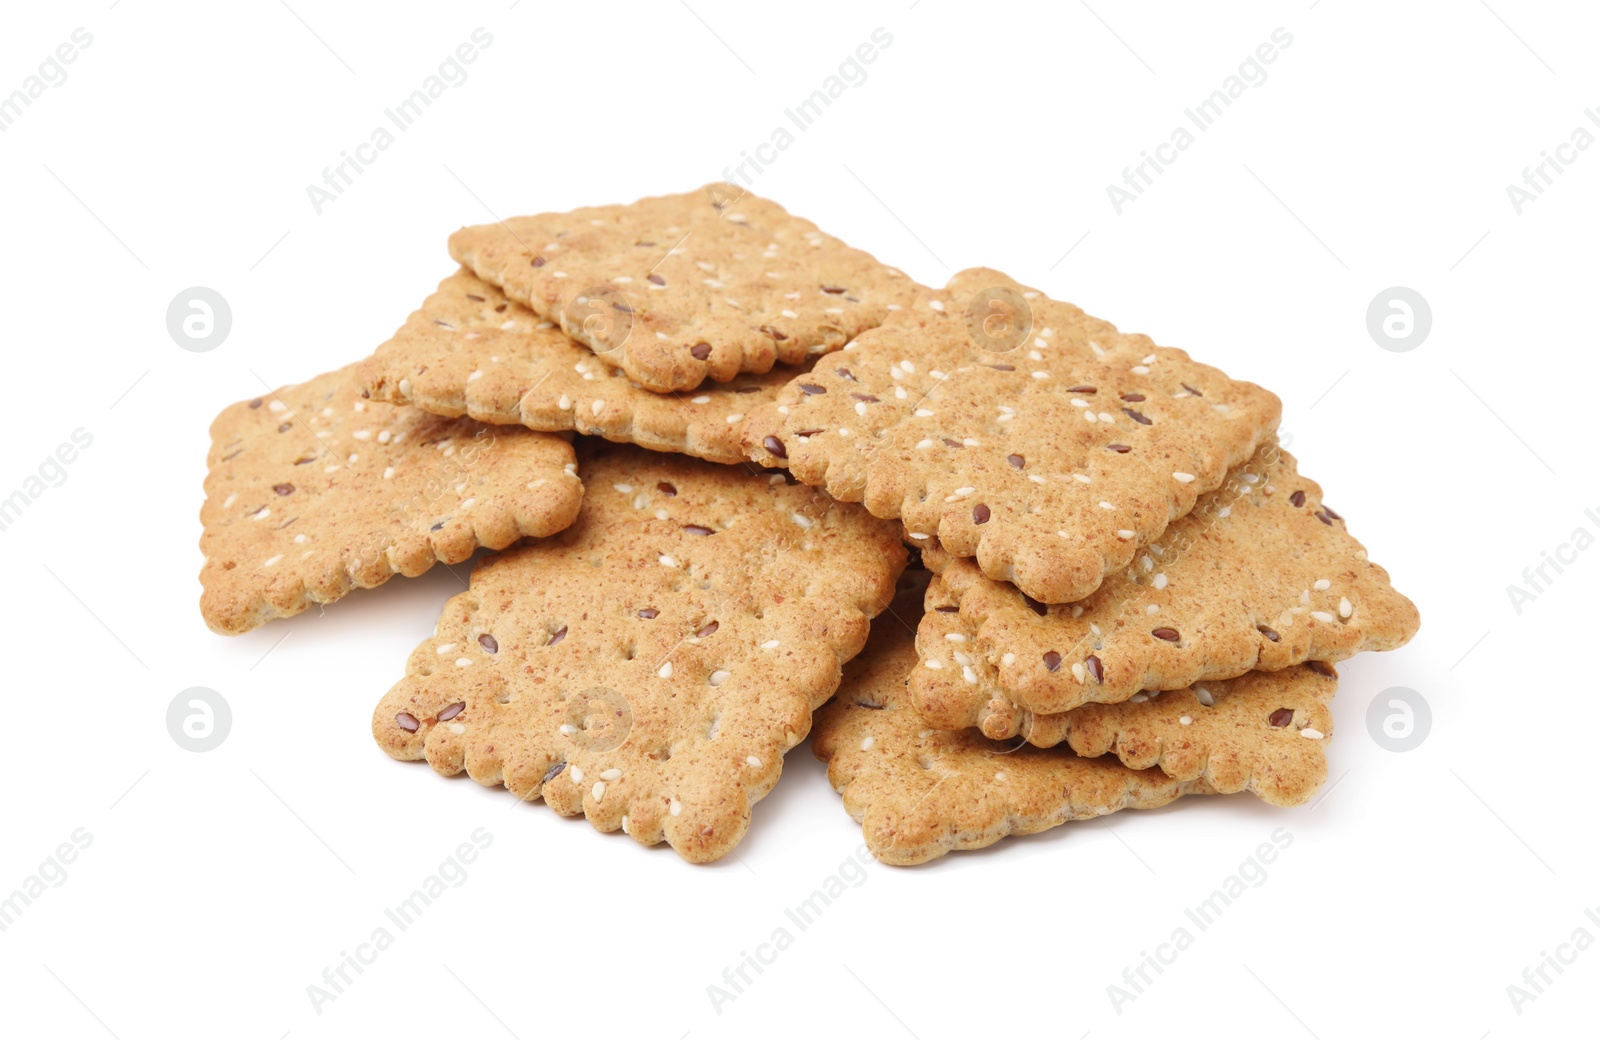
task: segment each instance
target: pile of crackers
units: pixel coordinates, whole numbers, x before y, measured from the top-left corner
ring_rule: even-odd
[[[1326,779],[1336,660],[1398,646],[1415,634],[1419,616],[1275,438],[1282,406],[1274,395],[985,268],[961,271],[942,289],[927,288],[765,200],[722,184],[692,192],[460,229],[448,241],[457,269],[371,358],[228,408],[214,421],[203,520],[202,614],[215,631],[232,634],[490,548],[373,713],[372,736],[389,755],[471,778],[704,863],[735,848],[790,750],[807,738],[879,860],[904,865],[1121,809],[1158,807],[1186,794],[1248,792],[1277,807],[1306,802]]]

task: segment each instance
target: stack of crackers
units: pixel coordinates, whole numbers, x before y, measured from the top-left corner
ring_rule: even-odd
[[[1161,806],[1185,794],[1248,792],[1275,806],[1304,803],[1325,780],[1338,659],[1404,644],[1419,617],[1275,438],[1282,405],[1273,394],[983,268],[931,290],[754,195],[716,184],[696,192],[463,228],[448,241],[457,269],[371,358],[226,409],[214,423],[204,508],[202,614],[213,629],[230,634],[491,548],[373,713],[372,735],[389,755],[471,778],[704,863],[733,850],[791,750],[808,736],[875,856],[902,865],[1121,809]]]

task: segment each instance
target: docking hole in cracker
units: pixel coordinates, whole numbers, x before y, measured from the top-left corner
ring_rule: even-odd
[[[470,589],[446,603],[435,635],[413,651],[404,677],[380,702],[372,718],[373,737],[392,758],[427,761],[443,775],[465,772],[484,785],[503,784],[520,799],[540,798],[562,815],[584,814],[599,831],[622,830],[644,845],[664,841],[692,863],[716,860],[739,843],[749,824],[752,806],[778,781],[783,755],[809,733],[812,711],[835,691],[843,664],[862,649],[871,619],[888,604],[906,559],[897,526],[774,475],[587,440],[580,448],[580,472],[589,488],[578,520],[564,533],[484,560],[471,577]]]

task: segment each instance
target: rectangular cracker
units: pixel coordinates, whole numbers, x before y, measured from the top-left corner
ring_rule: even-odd
[[[366,400],[354,365],[225,408],[212,424],[200,547],[203,553],[201,612],[209,627],[222,634],[239,634],[272,619],[296,615],[312,604],[334,602],[352,589],[379,586],[395,574],[418,576],[437,562],[459,563],[481,546],[499,549],[525,536],[549,536],[576,518],[583,493],[570,440],[560,436],[436,416],[417,409]]]
[[[975,725],[994,740],[1021,734],[1032,743],[1049,747],[1066,736],[1065,718],[1082,704],[1122,702],[1142,691],[1178,689],[1199,681],[1226,679],[1257,669],[1273,671],[1308,661],[1334,662],[1361,652],[1394,649],[1411,639],[1419,625],[1418,611],[1348,532],[1344,519],[1325,505],[1320,485],[1299,475],[1295,459],[1271,441],[1147,548],[1089,597],[1075,604],[1045,606],[1008,584],[985,577],[971,560],[954,558],[932,546],[922,554],[925,564],[941,574],[917,637],[923,665],[911,674],[910,696],[931,725],[952,730]]]
[[[852,818],[861,824],[868,849],[882,862],[899,866],[922,863],[952,851],[986,847],[1008,835],[1037,833],[1070,821],[1105,815],[1126,808],[1156,808],[1189,793],[1211,793],[1205,779],[1179,781],[1156,769],[1132,770],[1112,757],[1085,758],[1063,749],[1020,748],[986,739],[975,731],[948,732],[927,728],[905,694],[904,678],[918,664],[912,634],[918,622],[926,573],[907,572],[893,606],[874,622],[866,650],[849,664],[838,694],[816,714],[811,745]]]
[[[870,619],[888,604],[906,556],[895,526],[773,475],[591,441],[581,446],[580,469],[590,489],[578,519],[564,534],[486,560],[472,576],[470,589],[446,604],[435,635],[413,651],[403,679],[377,705],[371,726],[378,745],[398,760],[426,759],[442,775],[465,772],[484,785],[503,784],[521,799],[539,797],[564,816],[583,813],[599,831],[623,830],[643,845],[665,841],[692,863],[714,861],[736,846],[749,825],[751,806],[777,783],[784,753],[808,734],[812,712],[837,688],[843,663],[860,651]]]
[[[616,366],[614,357],[597,355],[469,271],[461,270],[447,278],[391,339],[379,347],[362,372],[373,399],[414,406],[445,416],[463,416],[498,424],[518,424],[542,431],[571,431],[724,463],[741,462],[740,431],[747,410],[772,398],[798,371],[790,365],[681,393],[659,395],[642,387]]]
[[[1131,335],[991,270],[977,269],[957,273],[944,291],[926,295],[886,326],[867,332],[751,414],[744,431],[745,449],[757,463],[787,466],[802,482],[823,487],[841,501],[863,502],[875,516],[901,518],[912,540],[938,542],[953,555],[975,558],[986,576],[1010,582],[1047,604],[1081,600],[1223,479],[1227,469],[1245,461],[1278,424],[1281,406],[1276,396],[1138,335]]]
[[[589,207],[464,228],[450,237],[449,250],[456,260],[589,347],[646,388],[659,392],[692,390],[707,379],[729,383],[740,373],[766,373],[776,361],[791,364],[837,349],[909,302],[919,287],[900,272],[826,234],[772,202],[726,184],[712,184],[690,192],[642,199],[632,204]]]

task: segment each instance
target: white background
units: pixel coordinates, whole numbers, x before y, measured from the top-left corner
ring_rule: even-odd
[[[7,665],[0,895],[23,883],[80,826],[93,842],[0,938],[0,1015],[7,1036],[324,1037],[364,1035],[861,1036],[1301,1036],[1545,1037],[1594,1032],[1600,948],[1587,950],[1519,1014],[1506,988],[1581,926],[1600,940],[1593,806],[1595,550],[1515,612],[1506,587],[1600,513],[1594,456],[1596,148],[1518,215],[1505,190],[1600,105],[1592,12],[1553,3],[1150,3],[818,4],[658,3],[220,4],[98,0],[13,10],[0,41],[0,93],[9,93],[80,25],[94,42],[0,137],[7,345],[0,497],[13,491],[79,426],[94,442],[1,538]],[[857,850],[861,838],[807,748],[797,749],[736,855],[707,868],[383,755],[368,735],[369,713],[468,569],[438,570],[230,640],[211,634],[197,615],[198,521],[209,421],[224,405],[364,356],[451,270],[444,238],[462,223],[687,189],[720,177],[881,25],[894,42],[752,187],[927,283],[987,264],[1280,393],[1294,453],[1425,619],[1410,647],[1344,664],[1326,797],[1283,812],[1241,794],[1075,825],[909,870],[875,865],[736,1000],[715,1010],[706,990]],[[304,191],[481,25],[494,40],[454,87],[319,216]],[[1255,85],[1119,217],[1105,191],[1281,25],[1294,39]],[[494,838],[468,874],[318,1015],[306,991],[479,826]],[[1294,837],[1267,875],[1119,1014],[1108,988],[1281,826]],[[227,742],[203,755],[177,747],[163,721],[174,694],[193,685],[219,690],[234,712]],[[1365,328],[1368,304],[1391,285],[1415,288],[1432,304],[1432,334],[1409,354],[1380,350]],[[210,354],[181,351],[165,330],[167,303],[198,284],[232,303],[232,334]],[[1429,738],[1410,753],[1384,751],[1366,730],[1368,704],[1395,685],[1418,690],[1434,714]]]

